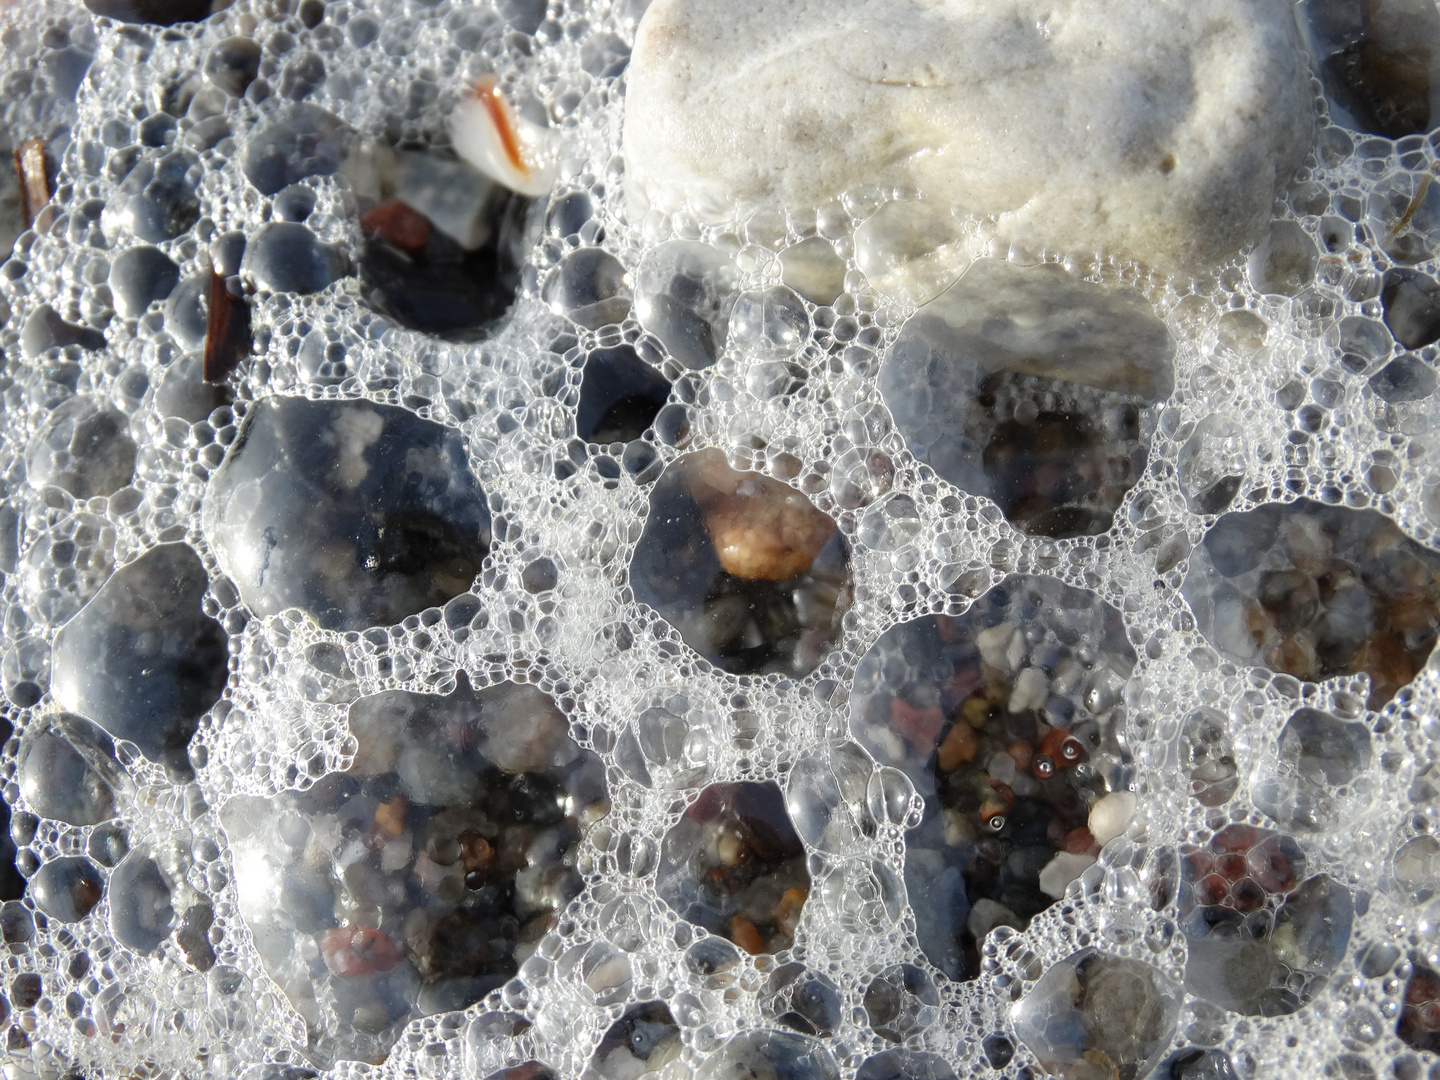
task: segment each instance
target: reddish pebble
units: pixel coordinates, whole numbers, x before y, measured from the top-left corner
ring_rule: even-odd
[[[1064,842],[1064,850],[1071,854],[1093,854],[1098,852],[1098,846],[1088,828],[1084,826],[1080,826],[1071,830],[1066,834]]]
[[[943,711],[936,705],[917,709],[899,696],[891,701],[891,726],[909,742],[918,755],[927,756],[934,748],[944,721]]]
[[[322,955],[327,966],[331,971],[343,977],[349,977],[389,972],[398,967],[402,959],[400,948],[392,938],[377,929],[343,926],[324,932],[320,943]]]
[[[367,231],[378,235],[392,244],[406,251],[415,251],[425,247],[429,239],[430,225],[428,219],[399,200],[393,199],[369,209],[361,218],[361,225]]]

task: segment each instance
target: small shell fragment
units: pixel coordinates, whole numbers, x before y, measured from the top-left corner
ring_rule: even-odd
[[[27,229],[33,227],[37,215],[49,201],[52,194],[48,183],[46,154],[43,139],[33,138],[19,145],[14,154],[15,165],[19,183],[23,218]]]
[[[248,303],[232,293],[228,280],[220,274],[212,270],[210,278],[208,315],[203,362],[203,380],[209,383],[223,382],[252,350],[252,340],[250,312]]]
[[[495,76],[487,74],[476,81],[470,93],[462,95],[450,117],[450,134],[457,154],[489,178],[522,195],[536,197],[549,193],[556,169],[550,160],[548,130],[516,115],[505,98]]]

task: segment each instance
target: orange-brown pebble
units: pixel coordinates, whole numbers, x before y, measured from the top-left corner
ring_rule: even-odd
[[[739,947],[751,955],[760,955],[764,950],[764,943],[758,930],[753,923],[742,915],[737,914],[731,917],[731,940]]]
[[[425,247],[429,239],[430,225],[428,219],[398,199],[392,199],[374,207],[361,216],[361,226],[367,231],[376,234],[405,251],[415,251]]]
[[[1029,767],[1033,758],[1033,749],[1029,743],[1022,741],[1016,741],[1007,747],[1007,752],[1015,762],[1017,768],[1022,770]]]
[[[979,742],[974,729],[968,723],[960,722],[954,724],[938,749],[938,765],[943,772],[951,772],[963,763],[967,763],[974,759],[979,747]]]
[[[705,515],[705,523],[723,570],[741,579],[781,581],[806,571],[837,530],[834,520],[817,509],[806,496],[780,481],[752,472],[739,472],[729,467],[720,451],[707,451],[694,459],[689,472],[690,490]]]
[[[403,797],[397,796],[379,805],[376,809],[374,816],[374,823],[379,830],[390,836],[399,836],[405,829],[406,803]]]
[[[1084,826],[1080,826],[1071,830],[1066,834],[1064,842],[1064,850],[1071,854],[1095,854],[1098,850],[1098,846],[1088,828]]]
[[[800,888],[791,888],[786,890],[777,904],[774,913],[774,923],[781,932],[793,938],[804,905],[808,897],[808,891]]]

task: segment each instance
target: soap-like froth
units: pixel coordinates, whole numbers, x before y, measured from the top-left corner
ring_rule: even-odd
[[[1100,0],[917,3],[913,0],[812,0],[780,6],[752,0],[719,5],[703,0],[657,0],[641,23],[628,77],[624,139],[631,212],[677,209],[688,201],[703,216],[718,216],[731,206],[805,208],[861,188],[914,192],[965,215],[994,216],[1010,238],[1054,249],[1090,251],[1098,245],[1165,271],[1194,270],[1220,261],[1262,235],[1277,188],[1288,182],[1307,150],[1315,105],[1290,6],[1282,0],[1216,0],[1140,7]]]

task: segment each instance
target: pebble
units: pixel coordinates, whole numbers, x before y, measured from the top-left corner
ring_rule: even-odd
[[[139,245],[123,251],[112,262],[108,279],[117,313],[123,317],[137,317],[145,313],[152,302],[166,300],[172,293],[179,280],[179,267],[159,249],[148,245]]]
[[[850,700],[852,731],[880,763],[901,770],[925,802],[924,818],[907,839],[906,877],[920,946],[930,961],[955,980],[975,975],[983,934],[1002,921],[1021,929],[1063,893],[1067,883],[1093,863],[1101,848],[1086,826],[1091,804],[1108,799],[1119,748],[1106,730],[1134,658],[1117,611],[1091,594],[1044,579],[1014,576],[982,595],[964,616],[919,618],[888,630],[858,664]]]
[[[790,819],[782,793],[775,783],[715,784],[703,789],[680,822],[662,840],[660,870],[655,884],[660,896],[678,916],[728,939],[751,955],[772,954],[790,947],[811,886],[803,844]]]
[[[1112,839],[1122,834],[1128,826],[1136,810],[1137,801],[1133,792],[1122,790],[1106,794],[1092,804],[1088,815],[1087,826],[1096,844],[1102,847]]]
[[[180,358],[166,368],[154,395],[153,404],[161,416],[176,417],[193,424],[206,420],[215,409],[232,404],[233,396],[227,385],[206,383],[203,378],[203,360],[198,354]]]
[[[19,759],[18,777],[21,792],[32,811],[44,817],[79,826],[93,825],[115,816],[115,794],[111,787],[80,751],[65,738],[60,728],[52,727],[23,741]],[[62,724],[89,725],[81,718],[62,715]]]
[[[650,516],[631,562],[631,580],[638,599],[656,609],[702,657],[730,672],[781,671],[802,674],[815,668],[839,638],[842,618],[852,598],[848,547],[832,520],[792,487],[761,474],[731,470],[720,451],[707,451],[686,456],[668,467],[652,488]]]
[[[1383,281],[1381,297],[1385,322],[1401,345],[1409,349],[1418,349],[1440,340],[1440,280],[1408,269],[1395,269],[1387,272]]]
[[[1001,237],[1073,251],[1115,250],[1165,272],[1210,266],[1264,236],[1276,191],[1303,161],[1315,119],[1309,78],[1290,5],[1283,0],[1210,0],[1123,19],[1113,0],[1071,0],[1059,5],[1017,0],[981,7],[861,0],[777,7],[755,0],[722,8],[697,0],[656,0],[640,23],[628,76],[623,144],[632,216],[678,210],[688,199],[702,216],[721,217],[731,204],[804,210],[855,188],[922,190],[940,206],[998,219]]]
[[[1251,797],[1257,807],[1287,829],[1311,831],[1335,827],[1345,819],[1346,800],[1340,792],[1371,764],[1371,734],[1362,722],[1347,722],[1313,708],[1302,708],[1294,712],[1283,728],[1278,741],[1278,758],[1262,764],[1251,784]]]
[[[240,915],[254,936],[261,962],[301,1013],[317,1017],[324,1032],[308,1049],[317,1062],[382,1059],[412,1017],[467,1008],[511,979],[582,886],[574,864],[584,824],[605,813],[603,765],[575,744],[555,703],[533,686],[504,683],[475,691],[464,677],[448,696],[393,691],[361,698],[349,710],[348,727],[356,749],[350,770],[325,777],[306,792],[287,791],[276,799],[234,798],[219,813],[237,860],[249,871],[238,879]],[[318,960],[307,972],[295,973],[294,958],[308,953]]]
[[[1145,299],[1129,289],[1108,289],[1075,279],[1057,266],[1023,267],[987,258],[975,263],[954,286],[910,317],[883,362],[878,379],[882,396],[913,453],[965,491],[993,498],[1009,519],[1028,533],[1060,537],[1105,532],[1127,490],[1139,480],[1148,457],[1148,438],[1142,431],[1139,413],[1170,396],[1174,342]]]
[[[251,38],[237,36],[224,39],[211,47],[204,64],[205,75],[215,85],[230,95],[238,98],[244,95],[246,89],[258,75],[262,54],[262,46]]]
[[[1069,883],[1081,876],[1086,869],[1095,864],[1097,858],[1088,854],[1077,854],[1063,851],[1055,854],[1040,872],[1038,879],[1038,888],[1046,895],[1058,900],[1063,896]]]
[[[1173,1035],[1182,994],[1162,973],[1142,961],[1111,956],[1093,949],[1086,949],[1048,969],[1014,1009],[1015,1032],[1050,1074],[1084,1080],[1118,1076],[1147,1077]]]
[[[196,22],[207,17],[219,6],[228,6],[215,0],[84,0],[85,5],[93,14],[114,19],[121,22],[169,26],[179,23]]]
[[[1364,672],[1372,680],[1368,706],[1379,709],[1424,668],[1440,633],[1440,554],[1411,541],[1394,522],[1374,511],[1322,505],[1303,498],[1287,505],[1268,504],[1251,511],[1222,515],[1193,556],[1183,590],[1201,628],[1211,642],[1237,662],[1258,663],[1308,681]]]
[[[165,328],[178,345],[185,351],[197,350],[205,344],[208,322],[208,296],[210,284],[209,274],[196,274],[186,278],[170,294],[164,310]]]
[[[184,544],[164,544],[119,570],[58,634],[54,646],[52,691],[63,707],[98,724],[114,738],[133,741],[148,758],[184,769],[186,747],[202,714],[217,701],[228,677],[228,651],[225,633],[201,608],[210,581],[198,556]]]
[[[1440,14],[1433,5],[1423,0],[1369,0],[1362,4],[1339,3],[1334,0],[1308,0],[1297,7],[1312,50],[1315,55],[1336,122],[1350,128],[1395,139],[1429,132],[1440,119]]]
[[[88,859],[81,857],[63,857],[44,863],[29,882],[29,891],[39,909],[46,915],[60,922],[73,923],[80,921],[98,904],[104,893],[105,881],[98,867]]]
[[[101,225],[107,239],[114,243],[127,232],[144,242],[154,244],[173,239],[188,230],[199,218],[200,208],[195,186],[200,170],[199,158],[189,150],[152,151],[140,160],[120,184],[101,215]]]
[[[109,496],[129,483],[134,473],[136,447],[128,432],[128,424],[124,415],[115,410],[102,407],[86,398],[74,397],[55,408],[29,446],[26,457],[27,477],[34,487],[53,485],[67,491],[78,500]]]
[[[21,331],[20,342],[22,352],[26,358],[33,359],[51,349],[78,346],[85,351],[95,351],[105,348],[105,339],[103,333],[95,329],[65,321],[50,305],[40,305],[26,320]]]
[[[350,272],[349,258],[339,246],[322,243],[313,231],[303,224],[283,221],[263,224],[247,244],[241,272],[252,277],[259,288],[273,292],[288,292],[302,294],[318,292]]]
[[[340,168],[353,144],[353,134],[336,116],[312,104],[296,103],[282,109],[250,138],[243,155],[242,168],[251,183],[262,195],[271,196],[288,186],[311,176],[330,176]]]
[[[816,509],[806,496],[784,483],[756,473],[741,473],[729,468],[719,451],[695,457],[689,476],[690,493],[701,507],[722,568],[736,577],[777,582],[807,571],[838,526],[829,516]]]
[[[268,398],[252,408],[239,437],[212,480],[202,524],[221,565],[252,612],[266,618],[292,606],[306,612],[327,629],[355,630],[397,622],[428,607],[440,605],[470,588],[490,545],[490,518],[485,495],[470,469],[465,441],[460,433],[398,408],[364,402]]]
[[[678,1027],[668,1007],[659,1000],[633,1005],[607,1029],[582,1076],[582,1080],[635,1080],[639,1077],[659,1072],[678,1059],[683,1048]]]
[[[838,1080],[840,1073],[829,1050],[821,1043],[809,1038],[789,1033],[773,1031],[751,1031],[731,1037],[721,1048],[703,1061],[693,1072],[694,1080],[830,1080]]]

